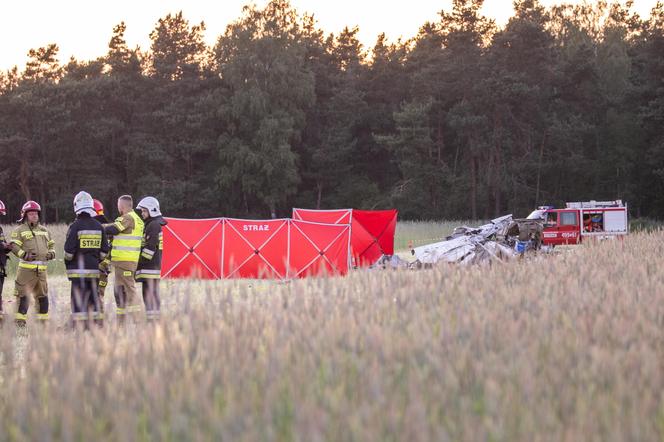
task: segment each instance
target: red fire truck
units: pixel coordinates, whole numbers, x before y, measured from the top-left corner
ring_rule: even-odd
[[[558,209],[546,206],[539,208],[529,215],[528,219],[544,219],[543,244],[552,246],[578,244],[586,238],[596,238],[600,239],[625,235],[629,233],[627,205],[620,200],[610,201],[568,202],[565,209]]]

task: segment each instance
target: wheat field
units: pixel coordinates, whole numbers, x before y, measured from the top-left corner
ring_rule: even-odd
[[[0,332],[0,440],[132,441],[137,440],[317,441],[578,440],[664,441],[664,270],[664,231],[636,233],[625,240],[583,245],[561,253],[482,268],[443,267],[419,271],[357,271],[345,278],[311,279],[288,283],[223,281],[163,281],[164,317],[158,325],[135,324],[117,330],[112,312],[105,328],[88,334],[68,330],[68,284],[62,275],[50,278],[53,321],[44,329],[30,321],[27,332],[18,331],[8,322]],[[4,293],[7,300],[13,282],[8,281]]]
[[[398,221],[395,236],[395,250],[400,251],[406,250],[410,247],[416,247],[444,240],[447,236],[451,235],[456,227],[463,226],[478,226],[486,223],[489,221],[479,221],[462,220],[458,221]]]

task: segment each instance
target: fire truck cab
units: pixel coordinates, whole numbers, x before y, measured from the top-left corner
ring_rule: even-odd
[[[620,200],[610,201],[568,202],[565,209],[558,209],[548,206],[540,207],[530,215],[528,219],[542,219],[544,223],[543,236],[543,244],[548,246],[579,244],[586,238],[592,237],[600,239],[625,235],[629,233],[627,206]]]

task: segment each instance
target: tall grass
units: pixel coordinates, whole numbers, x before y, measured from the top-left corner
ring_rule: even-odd
[[[664,232],[632,234],[627,240],[584,245],[564,254],[487,267],[463,268],[445,266],[430,271],[356,272],[346,278],[297,280],[289,284],[179,281],[164,281],[164,319],[154,327],[139,324],[119,331],[111,324],[97,333],[79,334],[66,331],[67,287],[64,278],[51,278],[54,321],[47,330],[31,322],[25,336],[6,323],[0,335],[0,439],[8,440],[458,440],[664,440],[664,272],[660,264],[664,248]]]
[[[460,221],[399,221],[397,225],[395,239],[395,250],[402,251],[408,249],[411,245],[415,247],[443,240],[453,232],[455,228],[463,225],[472,226],[478,226],[485,223],[485,221],[458,220]]]

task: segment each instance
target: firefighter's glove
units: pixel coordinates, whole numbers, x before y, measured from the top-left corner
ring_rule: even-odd
[[[46,256],[46,260],[51,260],[55,259],[55,252],[53,251],[49,251]]]
[[[105,259],[101,261],[99,265],[99,270],[106,275],[110,274],[110,261],[107,259]]]
[[[23,259],[26,261],[33,261],[35,260],[37,256],[35,252],[26,252]]]

